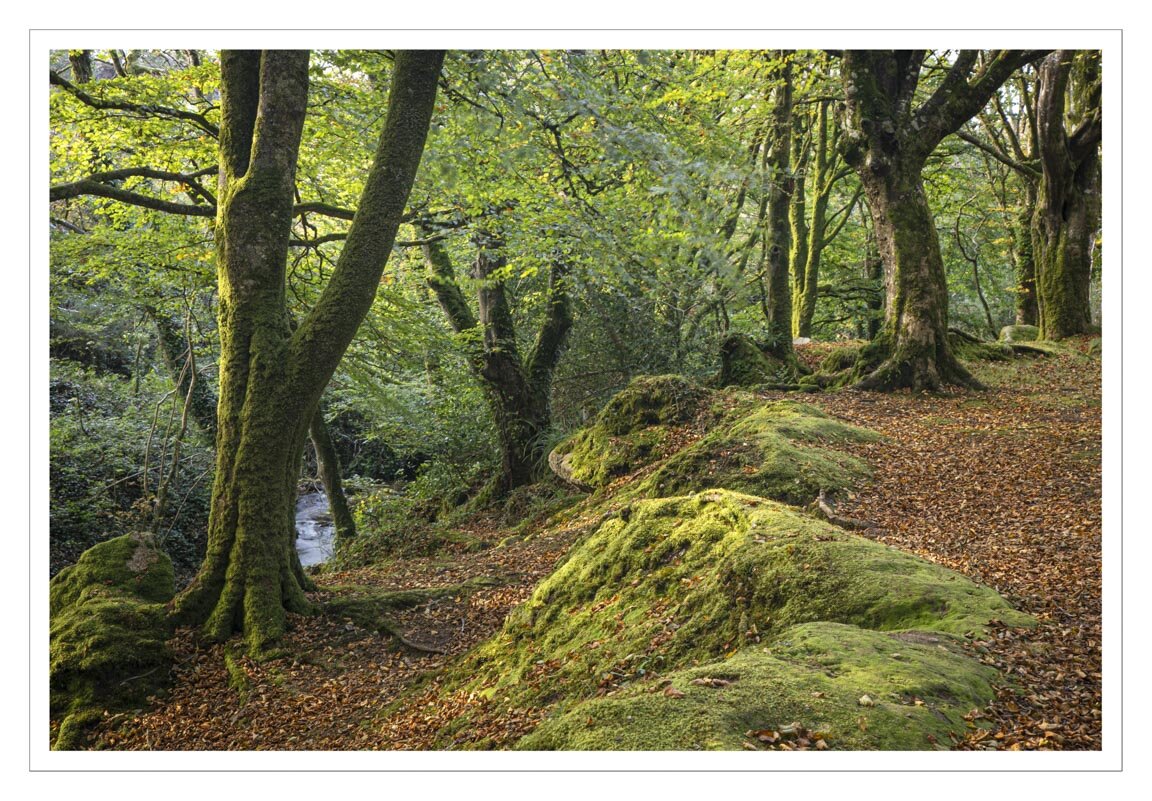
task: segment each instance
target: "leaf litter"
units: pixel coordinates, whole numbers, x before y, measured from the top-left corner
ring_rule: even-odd
[[[1015,606],[1039,619],[1034,630],[992,624],[987,635],[966,643],[975,658],[998,669],[1004,678],[991,705],[967,714],[968,734],[935,746],[964,750],[1096,750],[1101,748],[1101,362],[1068,354],[987,367],[992,390],[931,396],[846,392],[811,395],[804,399],[847,421],[880,432],[884,440],[844,446],[874,465],[874,481],[838,504],[837,513],[870,522],[863,535],[939,563],[996,589]],[[505,747],[537,726],[542,712],[494,705],[480,692],[441,694],[434,672],[497,632],[505,617],[556,564],[580,529],[573,526],[475,553],[422,558],[323,575],[322,583],[386,590],[454,586],[481,576],[500,576],[502,584],[430,600],[393,617],[409,642],[442,650],[443,654],[411,648],[391,636],[326,616],[294,616],[278,657],[256,662],[226,644],[202,645],[192,630],[180,630],[171,642],[176,658],[172,688],[139,713],[107,718],[99,732],[98,748],[161,750],[269,750],[425,749],[444,744],[443,734],[466,714],[470,723],[447,746]],[[764,728],[747,732],[746,750],[827,750],[836,746],[800,724],[765,721]],[[508,535],[495,521],[479,518],[468,533],[494,545]],[[702,678],[692,683],[722,690],[729,679]],[[800,357],[818,361],[821,348],[809,345]],[[672,702],[684,694],[669,684],[664,692]],[[557,668],[545,662],[535,666],[539,676]]]

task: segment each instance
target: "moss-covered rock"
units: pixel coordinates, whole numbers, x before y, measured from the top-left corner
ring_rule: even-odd
[[[845,345],[835,348],[827,353],[820,364],[820,371],[829,374],[837,373],[854,367],[860,355],[860,346]]]
[[[720,347],[721,367],[717,382],[720,387],[736,386],[749,387],[764,384],[790,384],[795,382],[799,376],[796,361],[786,362],[772,356],[752,338],[744,334],[732,334],[725,338]]]
[[[1029,619],[1011,610],[997,594],[939,566],[843,531],[780,504],[716,489],[695,496],[638,501],[599,525],[508,619],[502,632],[461,665],[458,684],[517,708],[551,708],[552,718],[524,748],[624,748],[737,747],[742,731],[800,721],[811,727],[835,725],[840,747],[928,747],[925,734],[963,726],[958,716],[992,698],[988,670],[950,647],[954,636],[981,630],[992,618],[1022,626]],[[855,705],[861,688],[875,698],[885,726],[896,728],[895,696],[928,700],[934,723],[918,712],[897,722],[915,730],[898,741],[875,732],[872,740],[850,732],[861,712]],[[734,702],[707,713],[703,707],[715,688],[690,686],[689,680],[706,675],[739,679],[724,691]],[[652,731],[633,741],[615,739],[630,720],[653,712]],[[800,715],[812,692],[824,692],[831,708],[822,715]],[[679,699],[649,693],[663,678],[691,696]],[[582,721],[604,726],[605,737],[588,739]],[[663,735],[661,720],[685,714]]]
[[[549,456],[549,463],[555,473],[565,481],[586,488],[599,487],[657,457],[667,436],[669,426],[684,423],[695,418],[707,391],[679,375],[637,377],[610,401],[598,415],[594,423],[558,445]]]
[[[763,732],[783,743],[795,744],[788,728],[802,729],[832,750],[924,750],[949,743],[948,734],[966,728],[962,716],[988,702],[996,672],[958,654],[950,639],[923,635],[914,639],[837,623],[810,623],[788,628],[769,647],[747,646],[728,659],[673,672],[662,677],[674,691],[662,692],[659,685],[630,688],[608,697],[594,699],[548,719],[515,746],[523,750],[733,750],[768,747],[754,735]]]
[[[635,489],[638,494],[648,497],[665,497],[713,488],[723,488],[802,506],[812,501],[822,489],[833,494],[862,482],[871,474],[865,461],[835,449],[837,445],[877,440],[879,434],[840,422],[813,406],[789,401],[767,403],[744,400],[728,417],[726,422],[714,427],[706,436],[670,457]]]
[[[1040,331],[1039,327],[1031,325],[1012,325],[1002,327],[999,333],[999,341],[1011,343],[1014,342],[1032,342],[1038,340]]]
[[[810,503],[822,489],[832,493],[854,486],[870,475],[866,462],[835,449],[842,444],[875,440],[880,435],[835,420],[814,406],[788,401],[768,403],[739,389],[711,393],[675,377],[639,378],[610,403],[593,424],[559,445],[550,456],[550,465],[564,480],[594,490],[621,476],[664,460],[648,478],[621,491],[626,497],[666,497],[712,488],[724,488],[800,505]],[[709,432],[702,438],[671,436],[673,427],[708,414]]]
[[[949,336],[951,349],[957,358],[967,361],[1008,361],[1014,358],[1014,352],[1008,345],[997,342],[975,340],[971,338],[958,336],[950,331]]]
[[[50,715],[59,722],[53,748],[72,749],[82,745],[86,728],[102,717],[105,711],[139,703],[166,680],[170,656],[166,643],[172,632],[164,604],[174,596],[173,565],[148,534],[130,534],[100,543],[84,553],[76,564],[60,572],[50,583]]]
[[[61,570],[50,582],[50,614],[55,614],[67,605],[73,604],[88,587],[99,585],[115,589],[144,601],[164,603],[171,599],[174,593],[174,571],[171,561],[147,534],[135,533],[106,540],[85,551],[75,564]]]

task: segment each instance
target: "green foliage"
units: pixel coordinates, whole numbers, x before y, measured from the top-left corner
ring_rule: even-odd
[[[154,495],[159,482],[170,477],[172,445],[182,405],[171,391],[168,378],[152,373],[131,379],[100,374],[65,360],[51,361],[50,486],[49,503],[52,573],[75,560],[83,550],[106,538],[141,529],[151,529]],[[157,531],[163,547],[186,574],[195,568],[203,552],[212,466],[212,451],[189,434],[182,444],[180,464],[170,491],[170,503]]]

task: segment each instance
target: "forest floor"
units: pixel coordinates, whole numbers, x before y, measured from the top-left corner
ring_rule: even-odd
[[[969,736],[951,744],[958,749],[1101,749],[1101,384],[1100,359],[1072,354],[976,366],[990,390],[930,396],[844,392],[803,397],[843,419],[885,434],[885,440],[849,447],[875,467],[875,480],[839,506],[837,513],[872,522],[864,535],[946,566],[998,590],[1010,603],[1041,621],[1033,630],[994,628],[990,636],[971,645],[980,659],[1005,673],[1005,685],[989,708],[974,712]],[[295,616],[281,656],[256,663],[229,645],[198,645],[193,631],[180,630],[172,643],[177,659],[173,686],[146,711],[107,719],[97,734],[99,748],[162,750],[237,749],[420,749],[429,747],[436,731],[462,711],[448,703],[429,704],[412,692],[432,673],[497,632],[509,610],[526,599],[583,529],[578,520],[524,541],[320,575],[317,602],[352,585],[382,590],[455,586],[474,578],[496,579],[498,584],[426,601],[393,617],[409,646],[337,616]],[[507,741],[531,730],[537,721],[527,714],[481,721],[494,741]],[[494,517],[480,516],[465,527],[467,534],[492,546],[505,540],[509,531]],[[1070,342],[1071,349],[1086,352],[1087,340]],[[802,356],[815,360],[822,352],[815,346]]]

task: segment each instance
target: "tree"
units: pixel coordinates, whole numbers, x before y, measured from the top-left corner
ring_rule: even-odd
[[[371,304],[405,208],[429,127],[443,53],[437,50],[396,54],[383,130],[339,259],[319,299],[298,326],[292,326],[286,303],[286,272],[292,220],[307,209],[343,213],[324,204],[296,204],[297,166],[309,95],[309,54],[305,51],[226,51],[221,54],[220,125],[198,110],[100,98],[69,85],[53,73],[53,81],[91,108],[120,110],[189,123],[218,139],[218,165],[189,174],[141,166],[100,173],[51,188],[53,200],[88,195],[192,217],[213,216],[218,285],[219,393],[216,421],[216,462],[206,558],[193,583],[175,600],[174,615],[179,623],[203,623],[206,637],[219,640],[242,630],[253,652],[265,648],[285,631],[287,611],[306,611],[311,607],[303,593],[309,585],[293,549],[295,488],[305,440],[323,390]],[[118,182],[132,178],[180,183],[197,201],[189,204],[155,198]],[[219,173],[217,193],[208,192],[196,178]]]
[[[1042,171],[1037,153],[1038,137],[1036,114],[1036,71],[1027,66],[1020,71],[993,96],[994,113],[983,113],[977,118],[986,135],[983,139],[971,131],[962,129],[957,132],[958,137],[978,148],[983,154],[1010,168],[1022,183],[1023,193],[1012,228],[1012,258],[1016,274],[1016,325],[1037,325],[1039,321],[1032,229]]]
[[[792,303],[789,269],[790,238],[789,215],[790,201],[795,190],[790,168],[793,119],[792,96],[793,92],[792,65],[787,54],[780,52],[775,55],[780,64],[777,84],[773,90],[768,152],[767,231],[764,239],[767,282],[765,310],[769,342],[768,350],[774,357],[794,366],[796,359],[792,344]]]
[[[333,274],[312,311],[292,331],[285,304],[285,275],[294,201],[296,165],[308,100],[308,54],[304,52],[224,52],[221,57],[222,103],[216,237],[220,301],[219,326],[221,341],[217,458],[207,554],[201,572],[175,602],[178,620],[205,623],[205,634],[221,640],[240,628],[254,651],[266,647],[285,631],[285,611],[307,611],[310,607],[302,591],[309,585],[293,549],[295,486],[305,438],[322,392],[372,302],[413,183],[430,122],[443,53],[439,51],[398,52],[383,131],[353,221]]]
[[[918,106],[914,105],[927,51],[843,51],[842,70],[846,100],[843,149],[846,161],[857,170],[866,193],[885,270],[886,304],[885,322],[879,335],[861,355],[857,388],[884,390],[903,387],[934,391],[949,383],[977,388],[981,386],[955,358],[948,343],[948,298],[946,278],[934,221],[923,187],[922,172],[926,160],[942,139],[975,115],[1015,70],[1042,54],[1032,51],[997,51],[983,56],[979,51],[959,51],[932,94]]]
[[[1036,266],[1041,338],[1054,339],[1089,332],[1092,326],[1089,293],[1093,245],[1099,225],[1100,201],[1100,173],[1099,150],[1102,134],[1100,51],[1060,51],[1048,55],[1041,64],[1037,104],[1038,152],[1043,170],[1033,223],[1032,242]]]
[[[804,141],[811,145],[802,147],[797,161],[802,163],[802,169],[798,169],[790,216],[792,229],[792,247],[789,260],[792,277],[792,334],[798,337],[811,337],[817,301],[820,289],[820,269],[824,252],[843,229],[859,199],[858,188],[842,207],[830,214],[829,209],[835,187],[852,170],[841,166],[838,146],[840,127],[835,117],[830,118],[830,98],[818,98],[806,113],[808,125]],[[810,186],[812,195],[811,212],[807,212],[806,191]]]
[[[551,403],[552,379],[573,321],[566,284],[568,267],[562,255],[556,254],[550,266],[545,314],[530,352],[523,356],[517,341],[516,327],[501,274],[506,265],[502,241],[493,232],[480,230],[475,237],[476,256],[470,277],[477,282],[478,314],[474,315],[461,289],[446,249],[431,233],[423,247],[428,267],[428,280],[454,332],[464,341],[470,368],[483,387],[495,423],[501,458],[500,469],[484,495],[500,498],[517,487],[534,482],[543,459],[545,439],[551,428]]]

